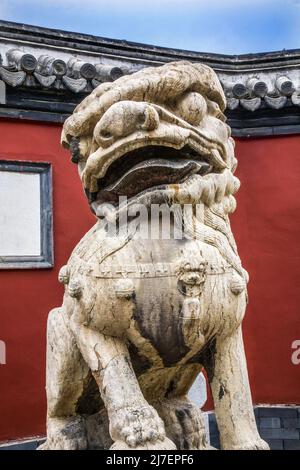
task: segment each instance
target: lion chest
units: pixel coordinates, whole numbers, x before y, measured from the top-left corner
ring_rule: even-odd
[[[134,338],[138,345],[145,344],[154,349],[167,365],[178,362],[193,350],[199,351],[209,339],[219,332],[231,328],[232,324],[239,321],[244,309],[245,297],[232,293],[231,285],[234,273],[214,248],[194,240],[144,240],[130,242],[93,269],[93,287],[96,291],[96,299],[89,319],[90,325],[108,334],[128,334],[129,338]]]

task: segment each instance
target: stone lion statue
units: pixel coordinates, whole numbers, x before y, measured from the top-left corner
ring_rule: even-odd
[[[62,144],[71,151],[73,162],[77,163],[80,177],[91,208],[99,219],[75,248],[67,264],[60,270],[59,279],[65,286],[63,304],[49,313],[47,336],[47,439],[42,449],[208,449],[201,410],[190,401],[187,394],[197,375],[205,368],[212,390],[222,449],[268,449],[267,445],[259,436],[254,417],[242,338],[241,325],[247,302],[247,273],[242,267],[229,223],[229,215],[237,207],[233,196],[239,187],[239,180],[233,175],[237,164],[234,154],[234,143],[224,115],[225,98],[216,74],[208,66],[186,62],[174,62],[159,67],[147,68],[109,83],[103,83],[78,105],[63,127]],[[173,209],[170,225],[171,229],[179,224],[179,212],[186,208],[183,236],[140,237],[137,233],[152,217],[152,206],[162,204]],[[121,219],[134,206],[145,209],[148,217],[140,218],[133,214],[123,223]],[[119,228],[114,237],[109,228],[114,222]],[[120,205],[120,197],[127,200]]]

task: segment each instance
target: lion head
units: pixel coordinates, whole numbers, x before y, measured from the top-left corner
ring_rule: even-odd
[[[235,192],[238,187],[238,180],[232,176],[236,166],[234,154],[234,145],[229,127],[223,114],[226,104],[224,93],[215,72],[209,66],[182,61],[171,63],[158,67],[145,68],[129,76],[122,77],[112,83],[104,83],[99,86],[77,106],[73,114],[65,122],[62,134],[62,144],[71,150],[73,162],[78,163],[79,173],[86,193],[90,201],[115,203],[121,194],[131,198],[146,194],[165,191],[177,198],[183,197],[202,200],[206,205],[210,205]]]

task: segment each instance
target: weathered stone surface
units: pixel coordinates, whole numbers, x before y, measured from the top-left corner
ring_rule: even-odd
[[[118,221],[119,231],[114,238],[100,219],[78,244],[58,278],[65,286],[63,306],[50,312],[48,324],[47,370],[48,434],[43,449],[86,449],[90,448],[135,449],[208,449],[201,410],[186,397],[198,373],[205,367],[212,389],[222,449],[265,449],[269,447],[258,435],[253,411],[240,325],[246,308],[248,275],[242,267],[229,223],[229,215],[236,207],[234,196],[240,183],[233,175],[237,162],[234,156],[234,144],[224,118],[225,98],[216,74],[206,65],[178,62],[147,69],[99,86],[77,108],[64,125],[62,143],[71,150],[92,209],[98,216],[106,214],[106,221]],[[178,210],[184,208],[184,237],[166,236],[144,238],[136,236],[153,218],[153,203],[175,208],[170,228],[178,230]],[[146,212],[147,218],[131,216],[126,226],[123,217],[135,204]],[[118,206],[118,196],[130,196],[124,205]]]

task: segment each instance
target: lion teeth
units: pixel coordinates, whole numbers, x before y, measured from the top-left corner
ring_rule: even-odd
[[[211,150],[211,154],[212,164],[215,168],[219,168],[223,169],[227,166],[222,157],[220,151],[214,148],[214,149]]]

